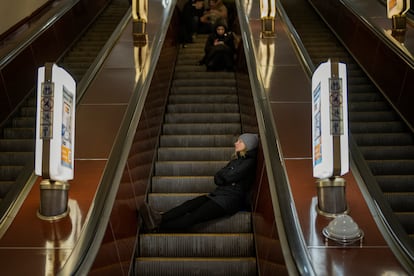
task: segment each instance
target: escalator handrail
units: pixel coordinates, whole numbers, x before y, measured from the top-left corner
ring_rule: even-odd
[[[15,58],[24,50],[29,46],[40,36],[49,28],[52,26],[62,17],[76,5],[80,0],[72,0],[70,1],[64,1],[59,7],[54,14],[54,16],[48,19],[45,24],[43,24],[35,31],[28,37],[23,41],[17,45],[9,52],[4,56],[0,58],[0,69],[4,68],[9,62]]]
[[[414,62],[413,55],[399,43],[393,39],[389,36],[387,36],[385,30],[380,29],[374,25],[362,15],[358,13],[358,12],[348,1],[344,0],[340,0],[343,6],[347,8],[356,18],[370,29],[377,37],[381,38],[382,43],[383,42],[391,49],[408,65],[412,68],[414,68]]]
[[[154,34],[154,45],[149,52],[146,60],[143,66],[147,65],[148,71],[144,79],[142,76],[137,80],[136,89],[129,103],[106,165],[93,205],[89,213],[90,218],[88,223],[85,227],[71,255],[59,275],[86,275],[89,271],[94,262],[100,247],[109,222],[112,209],[125,166],[135,134],[138,123],[142,113],[144,105],[156,66],[149,66],[157,64],[158,60],[165,38],[168,28],[159,28],[156,34]],[[167,14],[163,16],[164,22],[159,22],[160,26],[168,26],[173,14],[176,0],[172,0]]]
[[[295,206],[289,186],[286,170],[282,159],[279,141],[269,101],[264,90],[264,85],[257,62],[257,56],[254,45],[254,40],[249,26],[248,17],[245,12],[240,1],[235,1],[240,25],[242,31],[243,45],[245,49],[247,64],[251,82],[252,90],[262,144],[272,201],[273,210],[277,228],[287,269],[290,275],[316,275],[309,253],[306,247],[297,215]]]
[[[310,79],[312,75],[315,70],[316,69],[314,64],[299,36],[296,30],[290,20],[281,2],[282,1],[277,1],[276,5],[278,13],[280,14],[282,20],[287,28],[289,32],[288,33],[290,36],[292,42],[295,46],[295,49],[301,59],[302,63],[302,64],[306,70],[308,76]]]

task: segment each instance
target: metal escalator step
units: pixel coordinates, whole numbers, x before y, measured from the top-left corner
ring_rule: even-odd
[[[241,276],[256,276],[256,259],[251,257],[233,258],[154,258],[156,257],[148,258],[141,258],[137,258],[136,267],[136,275],[152,275],[175,276],[179,275],[182,276],[232,276],[236,275]]]
[[[196,94],[190,95],[192,94],[188,94],[186,95],[171,95],[169,98],[168,102],[171,104],[179,104],[208,103],[220,104],[225,103],[238,103],[238,99],[237,95],[229,95],[223,94],[225,95],[215,94],[203,95],[201,98],[200,95]]]
[[[403,226],[407,233],[408,234],[414,238],[414,212],[410,211],[412,212],[397,212],[395,213],[398,219]]]
[[[401,146],[406,145],[412,145],[414,142],[413,136],[409,133],[380,133],[368,134],[352,134],[352,136],[356,142],[360,146],[392,146],[397,145]]]
[[[177,65],[175,66],[175,70],[176,74],[178,72],[182,73],[183,72],[201,72],[205,73],[205,68],[206,67],[193,64],[180,64],[182,65]]]
[[[352,80],[349,80],[350,82],[348,86],[348,98],[349,102],[355,102],[374,101],[378,101],[383,99],[383,97],[376,92],[374,91],[377,91],[376,87],[371,83],[360,84],[356,85],[352,85]]]
[[[163,124],[163,133],[167,135],[180,135],[203,134],[208,135],[232,133],[236,134],[241,132],[241,127],[240,123],[227,123],[223,124],[219,123],[208,123],[204,124]]]
[[[10,190],[14,183],[14,181],[0,181],[0,199],[4,198],[7,194],[9,190]]]
[[[412,212],[413,209],[414,211],[414,193],[399,193],[393,192],[391,193],[384,193],[384,195],[390,205],[390,206],[394,212]]]
[[[361,146],[360,149],[365,159],[369,160],[373,160],[377,159],[378,160],[382,159],[391,160],[395,159],[397,160],[402,158],[405,159],[414,159],[414,146]],[[414,167],[413,172],[414,174]]]
[[[158,160],[161,161],[217,161],[230,160],[231,156],[234,151],[234,147],[229,147],[221,148],[223,147],[209,148],[208,147],[202,148],[194,148],[171,147],[165,148],[167,147],[163,147],[158,149]]]
[[[34,152],[35,148],[35,143],[33,139],[0,139],[0,151],[12,151],[17,152],[21,151],[26,152],[24,151]]]
[[[380,187],[383,192],[414,192],[414,174],[410,175],[379,175],[375,176],[376,179]]]
[[[36,116],[36,107],[35,105],[33,106],[26,106],[21,108],[19,112],[20,112],[20,116],[27,117],[31,117],[35,118]]]
[[[350,131],[353,133],[389,133],[402,132],[406,130],[406,124],[405,126],[402,122],[394,121],[392,122],[350,122]]]
[[[390,111],[374,112],[363,111],[365,112],[353,112],[349,114],[349,118],[351,122],[376,122],[393,121],[398,119],[398,117],[395,113],[395,112]]]
[[[34,117],[20,117],[13,119],[13,124],[12,122],[13,127],[20,128],[35,128],[36,124],[36,118]]]
[[[196,78],[199,79],[213,79],[221,81],[221,80],[226,79],[234,79],[235,77],[235,73],[233,72],[215,72],[215,74],[207,74],[204,69],[204,71],[181,71],[177,72],[173,75],[175,80],[182,79]]]
[[[4,130],[4,138],[7,139],[34,139],[35,137],[35,128],[7,128],[5,129]]]
[[[238,104],[169,104],[167,107],[167,112],[172,113],[223,113],[228,112],[230,113],[239,112],[239,108]]]
[[[249,233],[232,233],[218,234],[208,233],[204,234],[190,233],[185,233],[181,234],[175,233],[173,234],[142,234],[139,239],[140,255],[143,257],[213,257],[245,257],[254,256],[253,234]]]
[[[374,175],[410,175],[414,173],[414,159],[412,160],[367,160],[367,163],[371,170]]]
[[[0,170],[2,169],[1,166],[14,165],[22,165],[22,166],[28,163],[29,162],[33,162],[34,164],[34,152],[0,152]]]
[[[174,80],[173,85],[182,87],[185,86],[191,86],[195,87],[208,86],[212,87],[217,86],[222,87],[226,86],[233,87],[237,84],[235,79],[223,79],[219,81],[215,79],[207,78],[209,79],[197,79],[191,78],[193,79],[182,79]]]
[[[155,175],[160,176],[205,176],[214,175],[218,170],[226,165],[228,161],[157,161],[155,164]]]
[[[165,115],[165,122],[168,123],[240,123],[240,113],[218,113],[214,114],[208,113],[169,113]]]
[[[0,176],[0,181],[14,181],[17,177],[21,171],[24,167],[25,166],[13,165],[3,165],[2,167],[1,165]]]
[[[180,94],[197,94],[201,96],[201,94],[222,94],[220,95],[226,94],[230,94],[234,95],[237,92],[235,87],[224,87],[212,86],[214,87],[206,86],[197,87],[191,86],[186,86],[182,87],[179,86],[172,88],[171,95]]]
[[[213,176],[152,176],[151,191],[153,193],[204,193],[208,192],[213,191],[216,186],[214,182]]]
[[[348,107],[348,108],[350,112],[359,111],[365,111],[370,110],[371,112],[380,111],[385,111],[389,110],[389,104],[383,101],[379,102],[377,101],[375,102],[356,102],[358,103],[353,102],[349,102]]]
[[[221,135],[160,135],[160,147],[226,147],[233,144],[237,140],[237,135],[219,134]]]

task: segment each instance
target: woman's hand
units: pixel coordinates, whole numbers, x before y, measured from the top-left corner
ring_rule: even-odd
[[[219,41],[217,38],[214,42],[214,46],[221,45],[225,44],[224,43],[223,41]]]

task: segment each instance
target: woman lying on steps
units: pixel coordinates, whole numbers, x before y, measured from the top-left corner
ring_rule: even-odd
[[[145,202],[139,210],[146,230],[151,231],[158,229],[161,230],[183,230],[188,229],[196,224],[226,216],[230,216],[245,208],[247,196],[255,179],[257,150],[258,142],[258,134],[245,133],[239,136],[238,140],[234,143],[235,151],[233,159],[224,167],[217,172],[214,177],[214,181],[217,186],[215,190],[207,195],[203,195],[187,201],[176,207],[175,207],[164,213],[160,213],[154,210]]]

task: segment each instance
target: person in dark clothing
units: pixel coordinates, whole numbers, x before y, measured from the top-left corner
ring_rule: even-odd
[[[198,32],[198,30],[200,23],[200,18],[204,13],[205,9],[204,8],[204,0],[188,0],[184,5],[181,12],[180,19],[180,27],[179,38],[180,42],[184,46],[189,43],[193,43],[193,35]]]
[[[214,31],[214,27],[216,23],[220,20],[226,22],[227,22],[228,18],[228,11],[226,6],[223,2],[222,0],[209,0],[208,3],[208,7],[206,7],[204,12],[202,16],[199,18],[198,33],[210,34]]]
[[[234,37],[232,33],[227,31],[227,24],[223,21],[219,21],[215,26],[215,32],[209,35],[206,41],[204,49],[204,57],[200,60],[199,64],[201,65],[205,64],[207,68],[207,71],[232,71],[234,64],[234,56],[235,52]]]
[[[203,195],[187,201],[176,207],[162,214],[152,209],[145,203],[141,206],[140,211],[146,229],[151,231],[158,228],[161,230],[183,230],[188,229],[196,224],[226,216],[230,216],[245,208],[250,189],[255,179],[257,157],[258,135],[250,133],[243,133],[235,143],[235,151],[233,159],[224,167],[214,174],[214,181],[217,186],[215,190],[207,195]]]

